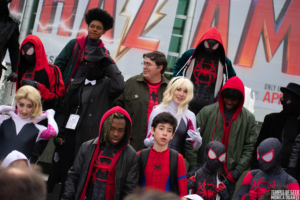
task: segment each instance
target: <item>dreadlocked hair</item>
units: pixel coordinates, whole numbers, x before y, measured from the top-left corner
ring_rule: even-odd
[[[88,25],[90,25],[90,24],[93,20],[100,21],[103,25],[104,30],[106,30],[106,31],[112,28],[114,23],[114,20],[112,16],[106,11],[99,8],[93,8],[89,10],[88,10],[86,14],[85,15],[85,20]]]
[[[121,113],[116,112],[112,114],[107,117],[104,122],[102,127],[101,132],[100,143],[106,143],[107,146],[109,146],[109,142],[107,141],[108,135],[109,134],[112,121],[114,118],[117,119],[125,119],[126,121],[126,117]]]

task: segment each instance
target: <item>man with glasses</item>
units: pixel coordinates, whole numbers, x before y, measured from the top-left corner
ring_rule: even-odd
[[[266,115],[255,147],[255,151],[253,153],[251,169],[259,168],[258,167],[257,155],[256,150],[259,144],[264,140],[271,137],[279,139],[282,144],[281,156],[280,161],[281,166],[285,169],[290,168],[286,171],[299,181],[300,180],[297,176],[299,170],[295,168],[298,163],[297,159],[293,156],[292,151],[293,144],[295,143],[295,139],[300,132],[300,85],[293,83],[288,83],[287,87],[283,87],[280,89],[283,95],[280,99],[283,106],[283,110],[279,113],[273,113]]]
[[[143,68],[143,72],[141,74],[134,76],[130,78],[126,81],[126,85],[125,92],[115,100],[115,105],[118,105],[122,107],[129,113],[131,118],[133,122],[132,133],[130,140],[130,144],[136,151],[140,151],[145,147],[143,142],[145,138],[148,125],[148,119],[154,106],[159,104],[163,98],[163,93],[167,87],[168,81],[163,75],[164,72],[167,67],[167,60],[164,54],[158,51],[153,52],[145,53],[143,56],[144,60],[142,63]]]

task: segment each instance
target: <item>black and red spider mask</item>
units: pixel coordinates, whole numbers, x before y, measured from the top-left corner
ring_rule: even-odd
[[[206,164],[208,168],[212,171],[217,171],[220,166],[225,162],[226,162],[226,150],[225,146],[221,142],[215,141],[211,141],[206,145],[205,156],[204,154]]]
[[[217,41],[213,39],[206,39],[208,40],[204,40],[203,44],[205,48],[204,48],[207,53],[211,55],[212,54],[217,50],[220,45],[221,44]]]
[[[274,167],[279,161],[280,157],[281,145],[280,141],[276,138],[268,138],[261,142],[257,149],[257,159],[259,164],[259,168],[263,171],[265,172],[268,171]]]
[[[30,65],[35,65],[36,61],[35,47],[34,47],[33,43],[29,42],[27,43],[22,46],[21,53],[29,64]]]

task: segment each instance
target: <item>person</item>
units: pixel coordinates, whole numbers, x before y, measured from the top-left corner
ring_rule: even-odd
[[[126,81],[126,87],[124,93],[115,100],[114,104],[122,107],[129,113],[131,117],[134,122],[132,133],[132,137],[130,139],[130,143],[136,151],[142,150],[144,146],[143,142],[147,134],[148,122],[149,117],[152,111],[154,106],[159,104],[163,98],[163,94],[166,89],[167,85],[169,81],[163,75],[164,72],[167,66],[167,60],[164,54],[158,51],[143,54],[144,61],[142,62],[143,68],[143,72],[139,75],[134,76],[130,78]]]
[[[47,110],[46,112],[42,114],[42,110],[41,97],[39,92],[34,87],[30,86],[23,86],[18,90],[14,99],[15,99],[17,110],[17,114],[13,111],[15,111],[14,107],[1,105],[0,108],[0,112],[8,112],[9,115],[1,115],[0,120],[0,160],[5,158],[11,151],[15,150],[19,151],[25,155],[30,160],[31,153],[36,143],[41,140],[48,140],[55,137],[58,133],[58,128],[54,118],[55,111],[52,109]],[[48,120],[48,126],[46,127],[37,123],[47,118]]]
[[[4,168],[0,167],[0,199],[3,200],[46,200],[46,190],[45,183],[42,177],[37,173],[28,169],[15,168],[15,167]]]
[[[144,141],[145,147],[151,147],[154,142],[154,138],[151,133],[151,128],[154,117],[160,113],[165,112],[169,112],[176,118],[177,122],[177,126],[175,130],[175,134],[173,140],[172,138],[168,144],[168,147],[175,150],[182,155],[185,156],[185,149],[193,149],[189,147],[193,147],[196,152],[199,149],[202,143],[202,139],[198,130],[197,131],[197,126],[195,114],[187,109],[189,103],[193,97],[193,85],[189,79],[182,77],[176,77],[171,80],[168,85],[166,90],[163,95],[163,102],[154,108],[150,115],[148,123],[148,127],[147,136]],[[198,163],[192,163],[192,161],[187,160],[190,166],[194,166]],[[188,144],[184,145],[186,140],[188,140]],[[195,153],[196,160],[197,159],[197,155]]]
[[[26,156],[22,153],[18,151],[15,150],[13,151],[7,155],[1,164],[1,166],[5,168],[10,167],[17,167],[23,169],[30,168],[30,164]]]
[[[56,109],[60,104],[63,96],[65,92],[65,88],[60,71],[58,67],[48,62],[44,47],[42,42],[37,36],[33,35],[28,35],[23,41],[21,45],[19,63],[17,67],[16,90],[25,85],[29,85],[34,87],[40,92],[42,100],[42,107],[43,111],[50,109],[58,110]],[[32,153],[30,162],[34,163],[37,162],[39,156],[42,154],[48,143],[48,140],[44,140],[38,142],[35,146]],[[47,126],[47,121],[45,120],[38,123],[44,126]]]
[[[67,89],[72,79],[74,79],[87,70],[85,59],[87,56],[88,52],[90,52],[96,48],[101,48],[107,55],[110,52],[104,47],[104,43],[100,38],[105,32],[113,27],[114,21],[112,17],[108,12],[103,10],[99,8],[94,8],[89,10],[85,15],[85,21],[88,26],[88,35],[80,37],[70,40],[60,53],[56,58],[54,62],[60,69],[63,77],[63,81]]]
[[[181,56],[177,61],[175,64],[173,71],[173,77],[183,76],[183,73],[189,62],[190,61],[195,50],[195,48],[191,48],[184,52]],[[226,56],[225,55],[226,60],[225,65],[226,63],[226,67],[224,72],[223,72],[227,79],[227,75],[228,75],[228,79],[232,77],[236,76],[236,73],[232,65],[232,63],[230,59]],[[228,69],[228,73],[227,71]]]
[[[169,192],[164,192],[157,190],[151,190],[143,192],[140,190],[139,190],[134,193],[130,195],[129,195],[123,200],[180,200],[180,199],[176,194]]]
[[[192,55],[184,72],[183,75],[192,81],[194,85],[194,96],[193,100],[189,103],[189,109],[197,115],[200,110],[205,106],[212,104],[216,101],[223,82],[223,73],[225,68],[227,67],[226,62],[225,50],[222,42],[221,35],[217,29],[214,26],[207,30],[204,34],[200,40]],[[229,70],[227,69],[225,70],[227,79]]]
[[[299,186],[297,181],[293,177],[289,175],[281,168],[280,164],[281,150],[282,146],[280,142],[277,138],[268,138],[261,142],[257,149],[257,158],[259,165],[259,169],[249,171],[243,180],[242,184],[235,197],[236,200],[245,199],[245,200],[260,199],[264,193],[269,192],[272,186],[279,185],[287,186],[289,190],[299,194]]]
[[[1,32],[0,43],[0,78],[2,75],[2,70],[7,68],[2,65],[2,61],[4,60],[6,53],[7,49],[9,50],[9,54],[11,62],[11,73],[7,76],[7,81],[15,81],[14,78],[16,78],[16,73],[19,57],[19,41],[18,43],[19,35],[19,27],[20,21],[10,14],[8,7],[8,4],[12,1],[10,0],[0,0],[0,28]]]
[[[151,126],[151,133],[154,137],[154,145],[150,148],[138,152],[140,159],[140,172],[139,185],[144,188],[153,189],[157,189],[168,192],[173,192],[181,197],[187,195],[187,185],[186,170],[184,160],[182,155],[176,151],[168,147],[169,141],[174,137],[175,133],[175,129],[177,125],[177,121],[175,117],[171,114],[167,112],[162,112],[154,117]]]
[[[258,135],[256,131],[256,124],[254,115],[244,107],[243,109],[244,99],[244,84],[237,76],[229,79],[222,88],[218,99],[218,103],[213,104],[205,107],[200,111],[199,116],[200,120],[198,122],[201,129],[203,142],[198,152],[198,166],[203,166],[205,159],[204,155],[205,151],[205,146],[211,141],[218,141],[224,144],[227,150],[226,153],[227,156],[222,168],[220,170],[230,182],[230,194],[232,197],[235,187],[235,183],[239,178],[242,172],[243,172],[249,168],[252,154]]]
[[[139,158],[136,152],[128,143],[131,133],[132,123],[129,114],[123,109],[117,106],[107,111],[100,121],[99,136],[96,138],[84,143],[81,147],[72,167],[70,168],[65,185],[64,192],[61,199],[89,200],[93,199],[104,200],[121,200],[126,196],[131,193],[138,181],[139,173]]]
[[[294,155],[290,158],[292,151],[293,144],[295,143],[296,138],[300,131],[300,119],[299,121],[300,113],[300,85],[295,83],[288,83],[287,87],[283,87],[280,89],[283,94],[281,98],[281,103],[283,106],[283,110],[279,113],[272,113],[265,116],[255,148],[264,140],[271,137],[277,138],[281,142],[283,147],[282,149],[280,161],[282,168],[286,169],[289,168],[289,164],[291,165],[288,173],[296,178],[298,175],[298,171],[292,170],[297,164],[297,159]],[[251,165],[251,169],[258,169],[258,162],[253,152]]]
[[[85,142],[98,136],[99,132],[99,129],[98,125],[102,117],[109,109],[113,107],[113,101],[124,91],[125,85],[124,78],[115,63],[110,57],[105,55],[101,48],[96,48],[88,54],[86,60],[88,68],[86,72],[82,74],[70,84],[66,93],[61,107],[56,117],[59,129],[59,134],[55,141],[56,148],[54,153],[52,169],[51,170],[48,181],[48,191],[51,192],[57,182],[62,182],[62,187],[61,194],[62,194],[68,171],[72,165],[81,145]],[[67,126],[74,118],[78,117],[76,123],[71,126]],[[58,161],[55,157],[55,154],[59,156]]]
[[[226,159],[226,150],[225,145],[220,142],[216,141],[212,141],[206,144],[204,158],[205,156],[205,162],[203,166],[199,169],[194,172],[193,176],[190,177],[188,181],[188,187],[192,190],[192,194],[196,194],[200,196],[205,200],[219,199],[224,200],[230,199],[227,188],[225,184],[226,179],[224,175],[218,172],[218,168],[222,166],[222,165]]]
[[[298,134],[296,138],[292,147],[292,149],[289,158],[289,162],[288,167],[286,172],[290,175],[294,177],[298,182],[299,184],[300,179],[300,175],[299,171],[300,165],[300,134]]]

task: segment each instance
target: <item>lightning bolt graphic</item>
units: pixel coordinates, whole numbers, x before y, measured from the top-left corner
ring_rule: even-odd
[[[130,5],[131,0],[127,0],[125,3],[123,8],[120,13],[120,16],[124,16],[128,18],[127,19],[125,23],[121,38],[120,37],[120,42],[117,48],[114,58],[115,61],[119,60],[127,51],[131,49],[131,47],[129,47],[123,46],[125,40],[134,21],[132,10],[130,6],[131,4]],[[165,17],[165,14],[160,13],[160,11],[167,2],[169,0],[164,0],[157,2],[158,6],[157,7],[153,12],[155,14],[152,14],[143,31],[140,37],[142,37],[146,35],[151,29]]]

